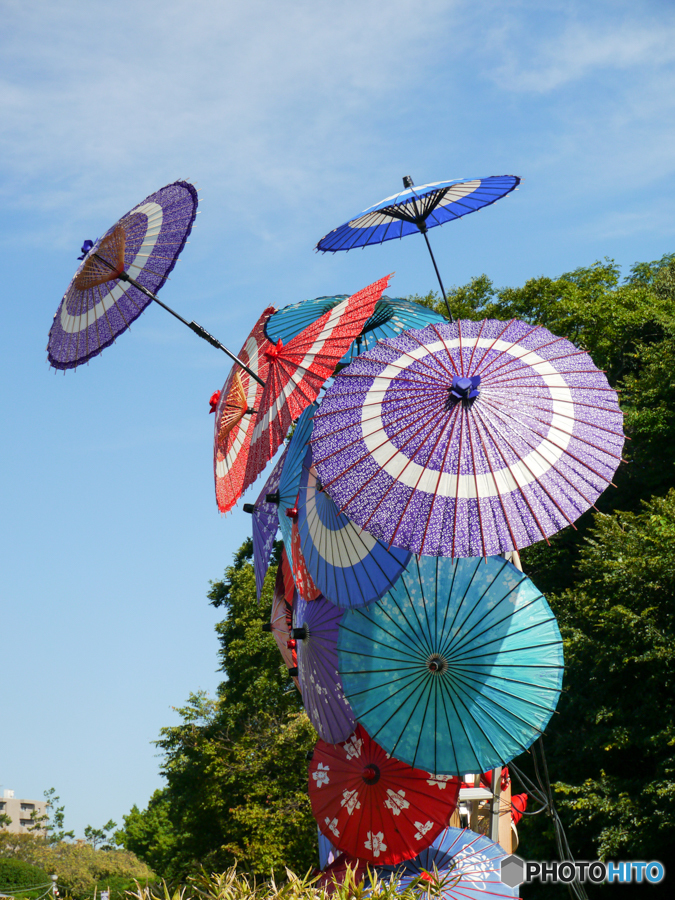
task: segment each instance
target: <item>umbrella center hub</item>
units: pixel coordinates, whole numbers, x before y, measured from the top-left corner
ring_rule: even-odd
[[[426,661],[426,665],[432,675],[442,675],[448,670],[448,662],[441,654],[431,654]]]
[[[380,769],[376,764],[370,763],[363,770],[362,776],[365,783],[371,785],[375,784],[380,778]]]
[[[467,376],[454,375],[448,394],[448,405],[453,406],[458,401],[468,405],[472,403],[480,394],[479,388],[481,381],[481,375]]]

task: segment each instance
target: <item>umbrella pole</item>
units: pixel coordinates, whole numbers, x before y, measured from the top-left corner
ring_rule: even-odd
[[[426,230],[421,230],[425,239],[436,273],[448,313],[450,322],[455,322],[451,312],[447,298],[436,262],[428,239]]]
[[[129,283],[146,296],[153,300],[164,309],[213,346],[223,351],[234,362],[241,367],[253,378],[261,385],[265,388],[265,382],[253,371],[214,337],[207,332],[203,327],[194,321],[189,322],[157,298],[157,296],[129,276],[125,271],[116,276],[121,280]],[[103,262],[111,268],[110,264],[96,253],[96,258]]]

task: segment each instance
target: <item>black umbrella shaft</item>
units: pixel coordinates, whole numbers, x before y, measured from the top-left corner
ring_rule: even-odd
[[[452,315],[440,275],[428,238],[426,229],[419,229],[423,235],[429,251],[444,299],[448,313],[450,322],[454,322],[454,319]]]
[[[231,360],[242,368],[264,388],[265,383],[260,377],[199,324],[194,321],[189,322],[168,306],[158,299],[158,297],[124,272],[118,275],[119,279],[129,283],[146,296],[155,302],[184,324],[199,336],[216,348],[222,350]],[[114,268],[109,262],[95,253],[94,256],[110,268]]]

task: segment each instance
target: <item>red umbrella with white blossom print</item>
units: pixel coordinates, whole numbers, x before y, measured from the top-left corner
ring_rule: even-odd
[[[318,740],[309,770],[309,793],[313,813],[320,829],[337,848],[360,859],[380,864],[394,863],[411,858],[430,845],[438,834],[447,826],[451,815],[456,808],[460,782],[458,778],[444,776],[438,777],[400,762],[391,757],[359,725],[347,741],[334,745]]]

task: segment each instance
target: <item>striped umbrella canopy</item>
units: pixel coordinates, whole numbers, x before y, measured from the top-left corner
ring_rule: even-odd
[[[318,407],[317,403],[312,403],[301,415],[296,423],[285,454],[286,458],[282,471],[277,491],[267,495],[268,502],[276,504],[278,513],[278,523],[288,558],[292,565],[292,521],[297,515],[296,511],[303,462],[313,425],[313,417]]]
[[[321,597],[321,592],[314,582],[307,565],[301,547],[301,543],[297,520],[295,516],[292,523],[292,536],[291,540],[292,550],[292,561],[294,577],[299,596],[309,603]]]
[[[358,725],[354,733],[347,741],[334,745],[318,740],[309,770],[309,793],[313,814],[321,830],[338,849],[371,863],[394,863],[414,856],[430,844],[446,825],[457,804],[459,779],[441,781],[428,773],[404,764],[388,754]]]
[[[337,664],[337,644],[338,630],[343,611],[321,597],[308,604],[299,595],[294,602],[292,636],[297,641],[296,645],[300,684],[306,711],[319,736],[330,744],[345,741],[354,731],[356,720],[344,694]]]
[[[285,448],[263,488],[255,504],[243,504],[243,511],[252,515],[252,531],[255,579],[258,599],[260,598],[265,576],[269,566],[269,562],[279,525],[278,510],[278,504],[267,500],[268,496],[276,496],[286,458],[288,448]]]
[[[341,359],[372,314],[376,304],[390,280],[388,275],[342,301],[285,344],[279,339],[275,345],[268,340],[263,350],[268,366],[264,387],[258,406],[248,459],[246,479],[249,484],[253,482],[273,456],[288,432],[293,421],[314,401],[325,381],[332,376]]]
[[[375,204],[326,235],[316,244],[316,249],[325,252],[334,252],[372,245],[422,231],[454,220],[491,204],[516,189],[520,181],[520,177],[507,175],[444,181],[413,187],[411,179],[406,189]]]
[[[214,470],[216,497],[219,510],[224,513],[231,509],[249,484],[246,476],[247,464],[255,422],[254,414],[259,408],[263,390],[261,384],[236,364],[231,370],[220,393],[217,403],[214,427]],[[239,359],[264,380],[267,376],[268,363],[263,351],[267,343],[264,333],[264,323],[275,308],[269,306],[261,315],[239,354]]]
[[[314,465],[326,491],[349,518],[384,542],[424,555],[457,557],[488,556],[521,548],[557,533],[589,509],[609,484],[619,463],[624,439],[617,396],[588,354],[544,328],[517,321],[482,320],[430,326],[384,341],[342,371],[328,390],[315,417],[312,439]]]
[[[556,707],[561,689],[564,664],[562,642],[555,617],[544,597],[524,574],[501,557],[453,560],[431,557],[413,558],[397,583],[382,599],[367,607],[345,611],[338,640],[338,666],[346,695],[359,722],[384,749],[403,762],[438,774],[457,775],[468,772],[482,772],[504,764],[528,748],[544,731]]]
[[[341,607],[361,606],[379,598],[392,586],[410,560],[410,553],[395,547],[389,548],[353,523],[343,514],[339,512],[333,500],[324,492],[312,463],[312,451],[309,445],[304,459],[299,494],[297,524],[303,557],[313,581],[326,598]]]
[[[444,900],[483,900],[487,898],[518,898],[518,890],[503,883],[501,879],[501,863],[508,855],[501,846],[482,835],[466,829],[447,827],[434,841],[432,845],[413,858],[395,866],[378,866],[377,875],[386,880],[394,875],[402,891],[412,885],[424,886],[425,882],[439,892],[433,896],[440,896]]]
[[[372,349],[379,340],[397,335],[408,329],[421,328],[433,322],[445,322],[444,317],[432,310],[412,301],[400,298],[393,298],[383,295],[376,305],[373,313],[340,362],[341,366],[349,364],[354,357],[367,350]],[[272,315],[265,326],[265,333],[270,341],[275,342],[280,339],[285,343],[298,334],[321,316],[332,309],[350,295],[344,294],[339,295],[324,296],[302,301],[282,308]]]
[[[186,243],[197,213],[198,196],[194,186],[184,181],[177,181],[150,195],[114,224],[99,240],[84,242],[82,261],[59,306],[50,331],[47,349],[50,365],[61,370],[75,368],[97,355],[131,325],[151,302],[154,294],[164,285]]]
[[[263,624],[263,631],[271,632],[276,642],[285,664],[289,670],[296,670],[298,665],[296,643],[291,636],[292,626],[293,604],[295,590],[289,563],[283,549],[277,571],[271,611],[269,623]],[[297,676],[292,676],[296,686],[300,691],[300,683]]]

